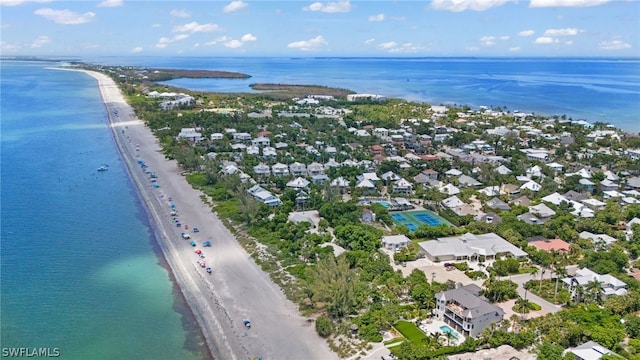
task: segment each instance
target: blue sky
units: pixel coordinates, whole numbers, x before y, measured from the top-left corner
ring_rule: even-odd
[[[123,0],[88,1],[0,0],[0,47],[2,55],[81,56],[123,55],[140,56],[168,55],[197,56],[517,56],[579,56],[640,57],[640,0],[444,0],[422,1],[243,1],[145,1]]]

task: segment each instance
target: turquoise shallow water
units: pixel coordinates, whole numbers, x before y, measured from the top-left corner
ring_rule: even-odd
[[[2,347],[58,347],[62,359],[199,359],[206,355],[192,316],[181,299],[162,260],[155,251],[152,230],[116,148],[106,121],[106,115],[95,81],[83,73],[49,70],[44,63],[2,62],[1,93],[1,240],[0,244],[1,338]],[[109,171],[95,171],[102,164],[109,164]]]

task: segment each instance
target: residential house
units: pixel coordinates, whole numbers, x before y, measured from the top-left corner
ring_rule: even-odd
[[[310,182],[304,178],[300,177],[298,177],[294,179],[288,182],[287,181],[286,187],[298,190],[301,190],[306,188],[309,186]]]
[[[495,197],[485,203],[485,207],[486,206],[492,209],[506,210],[507,211],[511,209],[507,203],[496,197]]]
[[[179,134],[178,135],[178,139],[184,139],[188,141],[197,143],[201,141],[202,139],[202,134],[195,129],[196,128],[182,128]]]
[[[500,165],[499,167],[495,169],[496,172],[501,175],[508,175],[512,173],[512,170],[511,170],[507,167],[503,165]]]
[[[210,138],[212,141],[216,141],[223,140],[224,139],[224,135],[221,133],[212,133],[210,137]]]
[[[638,218],[634,217],[634,218],[625,224],[625,232],[627,239],[628,240],[632,239],[632,238],[634,234],[634,227],[638,225],[640,225],[640,218]]]
[[[600,182],[601,189],[604,191],[613,191],[618,189],[619,185],[616,183],[608,179],[605,179]]]
[[[556,212],[543,203],[537,205],[529,207],[529,212],[533,214],[542,219],[548,219],[555,215],[557,213]]]
[[[446,184],[446,185],[438,189],[438,191],[444,194],[449,195],[455,195],[459,193],[460,193],[460,189],[454,185],[452,184]]]
[[[407,236],[403,235],[393,235],[391,236],[383,236],[381,240],[383,247],[389,250],[398,250],[402,248],[407,247],[411,240]]]
[[[232,138],[234,142],[241,142],[248,141],[252,139],[252,136],[248,133],[240,133],[236,132],[232,134]]]
[[[471,177],[464,174],[458,177],[460,185],[467,187],[477,187],[483,184]]]
[[[503,184],[502,187],[501,191],[504,195],[505,194],[512,196],[516,195],[520,193],[520,186],[512,184]]]
[[[279,198],[263,188],[258,185],[254,185],[246,191],[250,194],[258,201],[270,206],[279,206],[281,202],[280,202]]]
[[[537,217],[533,214],[529,212],[517,216],[517,219],[522,221],[528,224],[538,225],[546,223],[545,222],[545,220]]]
[[[580,193],[577,192],[573,190],[569,190],[569,191],[562,195],[565,199],[565,201],[576,201],[580,202],[586,199],[586,197]]]
[[[307,172],[307,169],[305,164],[299,162],[295,162],[289,165],[289,170],[292,176],[306,176]]]
[[[280,163],[276,163],[278,164],[274,164],[271,168],[273,175],[278,176],[288,176],[289,174],[289,170],[288,165]]]
[[[384,180],[385,184],[387,184],[391,182],[394,182],[401,179],[401,177],[393,172],[392,171],[388,171],[380,176],[381,179]]]
[[[478,235],[467,233],[465,235],[442,238],[426,241],[419,243],[420,250],[432,261],[460,261],[464,260],[477,261],[483,256],[487,261],[504,256],[510,256],[516,258],[524,258],[528,254],[494,233],[490,233]]]
[[[317,162],[313,162],[307,166],[307,171],[309,176],[322,175],[323,175],[325,170],[323,165]]]
[[[375,185],[380,179],[375,172],[367,172],[357,176],[358,181],[367,180],[374,184]]]
[[[329,179],[329,177],[325,174],[317,174],[319,175],[315,175],[311,176],[312,182],[312,183],[316,184],[321,185],[328,181]]]
[[[275,159],[277,157],[277,153],[276,149],[270,146],[265,146],[262,150],[262,154],[263,158],[271,159]]]
[[[579,234],[579,238],[591,240],[595,245],[606,248],[610,247],[613,243],[617,241],[617,239],[610,236],[606,234],[594,234],[588,231],[584,231]]]
[[[376,145],[371,146],[370,151],[371,149],[371,155],[374,156],[379,155],[383,155],[384,153],[384,148],[380,145],[376,144]]]
[[[571,352],[576,358],[576,360],[597,360],[601,359],[605,355],[610,354],[614,354],[612,351],[597,343],[593,341],[589,341],[567,351]]]
[[[254,173],[258,176],[269,176],[271,172],[270,171],[270,167],[267,165],[263,163],[261,163],[253,167],[253,169]]]
[[[343,177],[339,177],[331,181],[330,185],[335,188],[339,188],[343,190],[346,189],[348,189],[350,185],[349,181],[343,178]]]
[[[547,252],[570,253],[570,244],[560,239],[543,239],[541,240],[537,240],[531,241],[527,244],[541,250]]]
[[[578,269],[575,276],[570,276],[562,279],[562,284],[564,288],[568,290],[573,298],[575,298],[579,295],[578,286],[585,290],[590,282],[595,281],[599,282],[600,284],[602,294],[605,299],[610,296],[627,294],[626,283],[608,274],[602,275],[598,274],[587,268]],[[582,295],[584,299],[584,294]]]
[[[393,184],[393,188],[392,193],[411,194],[413,191],[413,184],[405,179],[402,178],[398,180]]]
[[[434,311],[436,318],[444,322],[460,333],[465,336],[477,337],[492,324],[502,322],[504,315],[503,310],[499,307],[488,302],[486,298],[480,296],[481,288],[474,284],[470,284],[453,289],[441,292],[435,293],[436,305]]]
[[[270,146],[270,139],[267,137],[263,136],[259,136],[251,141],[253,146],[261,147]]]
[[[523,190],[528,190],[533,192],[537,192],[541,190],[542,186],[534,181],[529,181],[521,186],[520,189]]]
[[[249,155],[255,156],[259,154],[260,153],[260,149],[256,146],[252,145],[246,148],[246,153]]]
[[[373,212],[369,209],[366,208],[362,210],[361,221],[364,223],[368,223],[375,222],[376,218],[376,216],[374,212]]]
[[[376,188],[375,184],[370,180],[365,178],[364,178],[356,183],[356,188],[362,189],[363,193],[366,194],[370,194],[374,192],[375,192]]]

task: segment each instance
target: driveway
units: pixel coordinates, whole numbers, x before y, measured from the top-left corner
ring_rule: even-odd
[[[555,313],[562,309],[561,305],[556,305],[532,293],[524,288],[524,284],[528,281],[533,279],[540,280],[539,274],[532,275],[530,274],[520,274],[499,278],[502,280],[510,280],[514,282],[518,285],[517,291],[520,296],[540,305],[543,310],[549,313]],[[572,265],[567,267],[568,274],[574,274],[577,267],[577,265]],[[545,280],[550,280],[552,275],[551,271],[547,270],[542,277]]]

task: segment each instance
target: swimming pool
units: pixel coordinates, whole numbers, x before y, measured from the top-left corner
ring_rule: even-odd
[[[447,325],[442,325],[444,326],[440,326],[440,330],[444,333],[448,333],[452,335],[455,339],[458,339],[458,334],[451,328]]]
[[[377,203],[388,209],[391,205],[389,202],[385,201],[379,201],[375,202]]]

